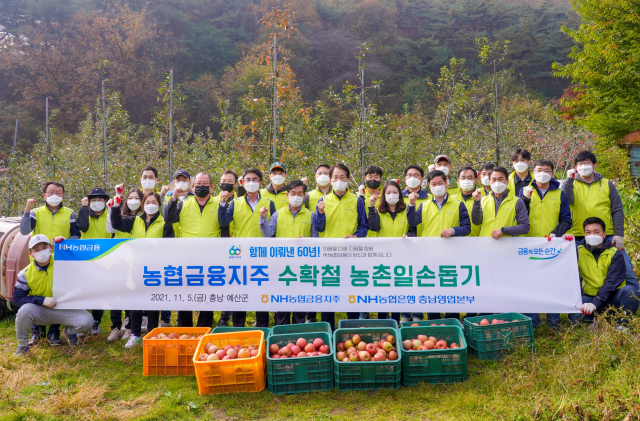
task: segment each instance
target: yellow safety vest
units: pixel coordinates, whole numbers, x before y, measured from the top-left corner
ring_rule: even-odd
[[[481,225],[475,225],[471,219],[472,210],[474,202],[473,196],[466,199],[462,198],[462,193],[460,193],[460,196],[456,196],[454,197],[464,203],[471,221],[471,231],[468,237],[476,237],[480,234]]]
[[[378,212],[380,219],[380,230],[376,234],[377,237],[401,237],[408,233],[409,227],[405,208],[405,210],[396,214],[395,219],[391,217],[390,213],[387,212],[383,213]]]
[[[589,217],[597,217],[603,220],[606,225],[606,235],[613,235],[615,233],[611,211],[610,190],[609,179],[603,178],[589,185],[581,181],[573,181],[574,198],[573,202],[570,206],[572,217],[573,225],[571,229],[568,233],[577,236],[584,236],[583,222]]]
[[[134,221],[134,224],[131,233],[131,238],[163,238],[164,228],[165,223],[164,219],[162,215],[158,215],[155,221],[154,221],[149,225],[148,229],[145,229],[146,223],[145,219],[141,216],[137,216]]]
[[[324,233],[324,238],[343,238],[348,235],[354,235],[358,227],[358,213],[357,211],[358,197],[354,194],[347,191],[341,199],[334,193],[328,195],[324,197],[326,223]]]
[[[302,206],[295,218],[294,218],[288,205],[276,211],[278,215],[277,220],[276,237],[281,238],[297,238],[301,236],[306,237],[311,237],[311,218],[312,212],[308,209]]]
[[[30,289],[29,295],[34,296],[53,297],[52,287],[53,281],[53,254],[46,270],[38,270],[34,261],[23,270],[26,277],[27,283]]]
[[[288,205],[288,198],[286,188],[282,187],[277,194],[270,193],[266,188],[260,190],[260,196],[270,200],[275,204],[276,209],[279,209]]]
[[[268,211],[266,220],[269,221],[271,214],[271,200],[260,195],[254,212],[246,200],[246,196],[239,197],[233,201],[234,206],[233,217],[234,230],[233,235],[235,237],[263,237],[262,232],[260,229],[260,215],[259,211],[262,207],[266,207]]]
[[[425,237],[439,237],[441,232],[446,228],[451,228],[460,226],[460,200],[447,195],[447,201],[443,204],[441,209],[432,201],[433,197],[431,194],[429,200],[422,204],[422,221],[421,225],[422,229],[418,232],[418,236]]]
[[[503,227],[516,226],[517,222],[516,209],[515,209],[518,198],[509,190],[506,197],[503,199],[496,216],[495,205],[495,197],[491,195],[485,197],[481,200],[481,204],[483,213],[483,221],[479,236],[484,237],[490,237],[494,229],[499,229]]]
[[[190,196],[182,202],[182,207],[179,217],[179,224],[180,236],[184,238],[203,237],[220,237],[220,228],[218,216],[218,211],[220,202],[214,197],[210,196],[201,213],[200,207],[194,196]]]
[[[81,232],[81,239],[97,239],[112,238],[112,233],[108,233],[106,228],[107,214],[107,209],[105,208],[102,214],[97,218],[89,216],[89,227],[86,232]]]
[[[429,194],[427,194],[427,198],[420,199],[420,198],[416,199],[415,207],[416,211],[420,206],[422,204],[428,201],[429,199]],[[408,208],[409,205],[409,196],[403,196],[403,200]],[[420,233],[422,229],[422,224],[419,224],[416,228],[416,233]],[[421,191],[426,191],[424,190],[423,190]]]
[[[33,230],[32,235],[42,234],[47,236],[51,240],[57,237],[61,236],[67,239],[71,236],[70,227],[70,219],[73,212],[70,208],[61,206],[54,215],[46,205],[36,208],[34,211],[36,218],[36,224]]]
[[[314,190],[313,190],[308,193],[309,195],[308,209],[312,212],[316,211],[317,204],[320,198],[322,198],[326,195],[318,188]],[[333,191],[331,186],[329,186],[329,192],[326,194],[330,194]]]
[[[603,251],[597,261],[591,252],[583,245],[578,245],[578,260],[579,272],[581,279],[583,292],[590,296],[595,296],[604,283],[613,257],[618,250],[615,246]],[[619,289],[626,285],[626,280],[617,288]]]
[[[515,180],[516,173],[514,170],[509,176],[508,184],[507,188],[508,188],[510,192],[512,192],[515,197],[519,194],[519,191],[515,191],[516,187]],[[528,185],[534,180],[533,175],[531,171],[528,171],[530,178],[531,181],[526,185],[522,187],[525,187]]]
[[[561,190],[557,189],[553,190],[548,190],[543,199],[539,197],[538,190],[534,188],[531,198],[529,209],[530,232],[526,236],[533,237],[542,237],[547,235],[553,231],[558,224],[561,206]]]

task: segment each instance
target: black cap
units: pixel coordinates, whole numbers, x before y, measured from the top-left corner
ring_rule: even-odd
[[[87,196],[89,199],[93,197],[102,197],[106,199],[104,200],[109,200],[109,197],[103,188],[92,188]]]
[[[191,178],[190,174],[185,170],[180,169],[182,170],[177,170],[174,174],[173,178],[175,179],[179,176],[183,176],[189,179]]]

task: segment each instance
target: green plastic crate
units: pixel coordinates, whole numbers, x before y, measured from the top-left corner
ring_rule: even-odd
[[[346,362],[338,361],[334,354],[334,376],[337,389],[343,391],[390,389],[396,389],[400,387],[401,381],[402,353],[398,351],[398,360],[392,361]],[[342,329],[335,330],[333,338],[335,344],[349,339],[355,334],[359,334],[363,341],[367,343],[387,338],[389,334],[396,337],[396,349],[400,351],[402,339],[399,330],[387,327],[382,328]]]
[[[338,322],[338,329],[349,329],[370,328],[387,327],[391,328],[398,329],[398,324],[396,320],[392,319],[343,319]]]
[[[236,327],[224,326],[214,327],[211,332],[212,334],[221,333],[235,332],[240,331],[247,331],[251,330],[254,331],[259,330],[264,333],[265,341],[267,337],[271,335],[271,328],[265,327]]]
[[[406,386],[414,386],[419,383],[444,384],[460,382],[467,380],[467,345],[463,331],[460,327],[453,325],[447,326],[432,326],[404,327],[400,328],[401,336],[405,339],[414,339],[419,335],[434,336],[438,339],[444,339],[448,344],[457,343],[461,348],[421,351],[407,351],[402,348],[402,384]]]
[[[465,333],[470,351],[473,356],[482,359],[498,360],[503,356],[506,351],[517,345],[528,346],[533,351],[535,351],[535,346],[532,322],[530,318],[518,313],[504,313],[491,315],[464,318],[464,323]],[[482,326],[478,324],[484,319],[486,319],[490,322],[495,319],[503,320],[507,321],[512,320],[519,320],[516,322],[512,322],[497,324],[491,324]],[[473,323],[479,323],[475,326]]]
[[[330,324],[327,322],[316,322],[312,323],[295,324],[281,325],[273,326],[271,335],[294,334],[302,333],[321,332],[325,332],[329,335],[330,341],[332,338],[332,332]]]
[[[428,320],[424,320],[416,322],[410,321],[412,322],[401,322],[401,328],[407,327],[411,327],[412,324],[416,323],[420,326],[428,326],[432,327],[431,324],[435,324],[439,325],[443,324],[447,326],[456,326],[460,328],[464,333],[464,327],[460,320],[455,318],[444,318],[446,319]]]
[[[331,343],[331,336],[325,332],[307,332],[301,333],[271,335],[267,340],[267,355],[272,344],[277,344],[280,348],[291,342],[295,343],[301,337],[309,341],[320,338],[330,347],[330,354],[325,356],[279,359],[267,358],[267,380],[268,390],[275,395],[330,390],[334,388],[333,364],[334,354]]]

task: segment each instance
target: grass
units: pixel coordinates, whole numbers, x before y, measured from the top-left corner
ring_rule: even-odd
[[[156,420],[204,419],[209,420],[358,420],[362,419],[385,420],[556,420],[640,420],[640,320],[633,318],[628,334],[619,333],[609,320],[602,319],[593,333],[586,325],[571,327],[564,315],[562,331],[553,332],[542,326],[535,333],[536,353],[518,349],[500,362],[482,361],[469,357],[469,381],[452,385],[422,385],[391,390],[352,392],[335,391],[281,396],[271,395],[266,389],[258,393],[199,396],[195,377],[143,377],[142,372],[142,347],[126,350],[123,341],[108,344],[109,318],[105,313],[102,335],[88,338],[80,348],[38,346],[25,358],[13,357],[16,343],[12,317],[0,321],[0,419],[17,420],[129,420],[133,419]]]

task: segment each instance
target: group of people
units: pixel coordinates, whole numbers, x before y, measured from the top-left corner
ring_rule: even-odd
[[[355,191],[349,191],[351,172],[345,164],[318,164],[315,168],[315,188],[309,189],[307,179],[287,180],[287,167],[281,162],[272,163],[268,174],[269,182],[263,189],[265,173],[256,168],[248,168],[240,175],[228,169],[221,174],[217,196],[212,175],[202,171],[192,176],[187,170],[177,170],[171,183],[158,191],[158,173],[153,167],[142,168],[139,187],[117,193],[112,200],[103,188],[93,188],[82,201],[78,214],[63,205],[64,185],[54,181],[47,182],[43,189],[44,205],[34,209],[37,200],[29,199],[20,226],[22,235],[32,235],[28,249],[33,262],[19,273],[12,300],[20,308],[16,318],[17,354],[26,354],[31,346],[46,338],[51,345],[61,345],[59,325],[66,325],[64,333],[72,346],[83,333],[99,334],[103,310],[58,310],[52,293],[53,241],[106,238],[229,237],[317,237],[338,238],[385,237],[441,237],[482,236],[497,239],[504,236],[561,237],[576,241],[583,302],[580,313],[569,315],[573,323],[580,318],[593,319],[593,314],[614,307],[634,315],[638,308],[639,286],[629,258],[624,249],[624,218],[622,202],[614,184],[598,173],[596,156],[588,151],[578,152],[563,184],[557,179],[554,163],[543,159],[533,162],[528,150],[516,149],[511,156],[513,172],[488,162],[478,169],[464,165],[455,173],[449,156],[437,155],[427,172],[417,163],[404,168],[404,180],[384,179],[383,168],[371,165],[364,171],[364,184]],[[126,339],[127,349],[140,344],[143,331],[171,324],[171,311],[126,311],[124,323],[121,311],[112,310],[110,340]],[[275,312],[275,324],[303,323],[316,320],[316,313],[296,312]],[[222,312],[217,325],[245,326],[247,312]],[[379,318],[394,318],[402,322],[423,320],[423,313],[378,313]],[[213,311],[200,311],[197,323],[199,327],[212,327],[215,323]],[[178,326],[193,326],[192,311],[177,311]],[[255,326],[268,328],[270,316],[268,312],[256,312]],[[560,314],[547,314],[547,323],[552,328],[559,328]],[[321,312],[321,319],[335,328],[334,312]],[[367,313],[350,313],[348,319],[367,317]],[[536,327],[541,323],[539,314],[530,314]],[[441,313],[427,313],[429,319],[441,319]]]

